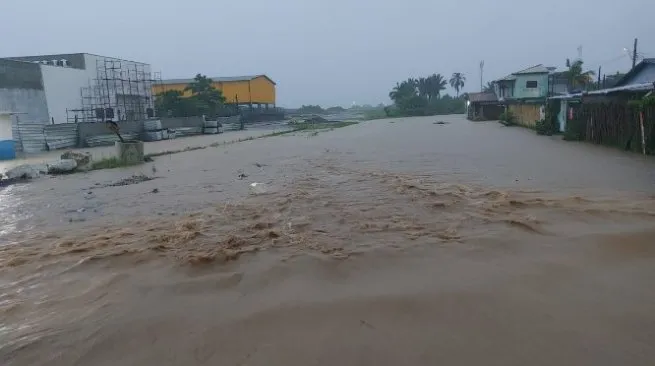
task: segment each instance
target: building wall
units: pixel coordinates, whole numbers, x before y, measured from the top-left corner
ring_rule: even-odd
[[[48,104],[49,120],[55,123],[67,123],[67,109],[80,109],[82,102],[80,88],[88,86],[89,80],[88,71],[80,69],[46,65],[40,65],[43,81],[45,95]]]
[[[21,120],[28,121],[37,121],[46,123],[48,119],[48,111],[46,97],[43,88],[43,83],[40,65],[31,63],[0,59],[0,111],[7,112],[18,113]]]
[[[249,103],[276,104],[276,95],[275,84],[265,77],[261,76],[249,81],[214,82],[212,85],[217,89],[222,91],[223,95],[226,99],[226,103],[236,103],[237,99],[239,103]],[[184,96],[191,96],[190,91],[184,91],[188,84],[167,84],[163,85],[153,85],[153,94],[155,95],[167,90],[176,90],[182,92]]]
[[[547,72],[542,74],[520,74],[516,75],[516,78],[513,98],[535,98],[546,97],[548,93],[548,76]],[[525,84],[529,81],[537,81],[537,88],[527,88]]]
[[[186,91],[187,84],[163,84],[161,85],[153,85],[152,90],[153,95],[157,96],[156,95],[164,92],[167,91],[175,90],[180,92],[185,96],[189,96],[191,95],[190,91]],[[218,87],[217,83],[214,83],[214,87]]]
[[[252,98],[253,102],[267,104],[276,104],[276,90],[275,85],[266,77],[261,76],[256,78],[251,81],[251,86]]]

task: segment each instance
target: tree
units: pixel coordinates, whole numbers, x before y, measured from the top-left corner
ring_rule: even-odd
[[[485,86],[483,88],[483,92],[494,92],[495,88],[494,86],[495,86],[494,82],[487,82]]]
[[[196,115],[195,104],[187,98],[184,98],[182,92],[177,90],[168,90],[157,95],[155,102],[158,116],[179,117],[184,117]]]
[[[570,87],[574,89],[579,86],[579,87],[583,88],[592,83],[595,72],[591,70],[585,71],[583,73],[583,66],[584,62],[580,59],[577,59],[572,62],[568,59],[566,61],[566,65],[568,68],[566,74]]]
[[[411,98],[418,95],[417,92],[416,81],[410,78],[400,83],[396,83],[396,85],[389,94],[390,99],[395,103],[398,104],[403,100]]]
[[[429,79],[424,77],[420,77],[420,78],[416,80],[416,84],[418,93],[419,96],[423,98],[430,99],[430,88]]]
[[[453,73],[449,81],[450,85],[456,90],[456,97],[459,97],[459,93],[460,91],[464,86],[466,80],[465,76],[461,73],[460,72],[457,72]]]
[[[447,82],[441,74],[433,74],[428,77],[429,91],[430,89],[429,97],[430,99],[435,98],[439,98],[442,91],[446,89]]]
[[[225,101],[225,98],[222,94],[222,92],[214,87],[212,79],[200,74],[197,74],[193,81],[184,89],[191,92],[189,100],[195,104],[198,114],[203,114],[214,118],[217,115],[218,111]]]

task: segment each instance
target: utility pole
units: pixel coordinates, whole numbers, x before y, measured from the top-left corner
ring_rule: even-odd
[[[483,75],[484,61],[483,59],[480,63],[480,80],[481,92],[485,91],[484,90]]]
[[[637,55],[637,48],[638,40],[636,37],[634,40],[633,52],[632,63],[632,67],[633,69],[636,65]]]
[[[597,77],[597,88],[600,89],[601,89],[601,66],[599,66]]]

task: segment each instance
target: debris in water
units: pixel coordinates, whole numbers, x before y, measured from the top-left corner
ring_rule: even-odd
[[[159,189],[157,188],[153,188],[155,189],[152,189],[151,193],[159,193]]]
[[[256,194],[262,194],[267,193],[267,189],[265,184],[263,183],[251,183],[250,185],[250,189],[251,193]]]
[[[130,177],[122,179],[116,182],[108,184],[102,185],[102,187],[108,187],[123,186],[141,183],[142,182],[149,181],[155,179],[155,177],[151,177],[141,174],[137,175],[134,175]]]
[[[243,173],[241,173],[238,175],[238,179],[242,180],[243,179],[248,177],[249,176]]]

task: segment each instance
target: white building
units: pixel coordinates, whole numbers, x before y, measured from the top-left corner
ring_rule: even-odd
[[[152,97],[152,85],[153,79],[150,65],[143,63],[83,53],[79,53],[1,58],[0,61],[0,109],[21,114],[21,119],[48,124],[54,123],[103,121],[107,119],[118,120],[144,119],[154,113],[154,101]]]

